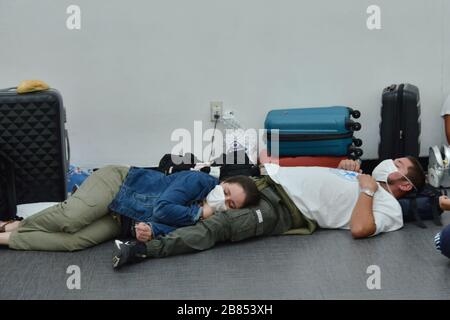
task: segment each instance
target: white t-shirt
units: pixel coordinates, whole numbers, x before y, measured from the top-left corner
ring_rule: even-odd
[[[448,95],[448,96],[443,106],[442,105],[441,113],[441,117],[444,117],[446,115],[450,115],[450,95]]]
[[[268,174],[276,183],[280,184],[301,212],[307,217],[316,221],[321,228],[340,229],[350,229],[350,224],[352,212],[360,193],[359,188],[358,173],[338,169],[318,167],[281,167],[276,164],[265,164],[265,168]],[[373,211],[376,227],[376,234],[398,230],[403,226],[403,217],[401,207],[397,200],[380,185],[374,196],[373,205]]]

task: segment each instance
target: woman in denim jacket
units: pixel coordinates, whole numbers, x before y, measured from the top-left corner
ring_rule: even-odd
[[[200,219],[206,219],[216,211],[249,206],[258,203],[259,194],[255,184],[251,178],[240,176],[230,178],[219,184],[219,180],[205,173],[196,171],[182,171],[167,176],[158,171],[133,167],[107,166],[96,171],[84,181],[80,188],[65,201],[42,211],[20,222],[0,222],[0,244],[7,245],[12,249],[23,250],[67,251],[80,250],[122,236],[134,236],[141,241],[146,241],[171,232],[179,227],[195,224]],[[136,234],[130,232],[136,223]]]

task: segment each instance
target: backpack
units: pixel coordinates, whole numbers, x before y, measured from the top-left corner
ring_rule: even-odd
[[[15,182],[14,163],[7,156],[0,152],[0,221],[17,220],[17,205],[15,186]]]
[[[224,153],[213,161],[212,166],[220,166],[220,175],[219,180],[225,179],[229,177],[240,175],[257,177],[261,175],[259,167],[251,162],[245,150],[238,150],[232,152]]]
[[[187,153],[183,155],[166,154],[162,157],[157,168],[155,169],[164,173],[167,175],[170,173],[174,173],[180,171],[191,170],[189,169],[194,168],[196,163],[200,162],[195,156],[195,155],[191,153]]]
[[[442,194],[441,190],[430,185],[426,184],[420,191],[414,191],[402,198],[398,200],[402,209],[404,222],[414,222],[419,228],[427,228],[422,220],[432,220],[436,225],[441,226],[440,216],[443,212],[439,205],[439,198]]]
[[[260,176],[260,170],[258,166],[254,164],[252,164],[247,154],[243,151],[238,150],[230,153],[224,153],[220,156],[212,161],[211,167],[220,167],[220,175],[219,180],[221,181],[226,178],[238,175],[251,176]],[[152,168],[164,173],[167,175],[173,173],[180,171],[190,170],[195,167],[196,164],[201,162],[191,153],[187,153],[182,156],[180,155],[165,154],[161,159],[157,168]],[[202,172],[209,174],[211,169],[207,166],[199,170]]]

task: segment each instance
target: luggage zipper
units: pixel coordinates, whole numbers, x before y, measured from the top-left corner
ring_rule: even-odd
[[[354,137],[352,132],[349,133],[337,134],[289,134],[285,133],[277,134],[273,134],[274,137],[278,136],[279,141],[313,141],[332,140],[336,140]],[[267,139],[271,139],[272,134],[269,130],[267,133]]]

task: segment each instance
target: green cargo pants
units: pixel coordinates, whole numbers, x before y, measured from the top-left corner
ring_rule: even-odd
[[[65,201],[44,210],[22,221],[17,230],[11,233],[9,240],[9,248],[20,250],[65,251],[74,251],[84,249],[112,239],[120,235],[120,219],[109,211],[108,207],[118,192],[130,168],[119,166],[107,166],[96,171],[88,177],[77,191]]]

